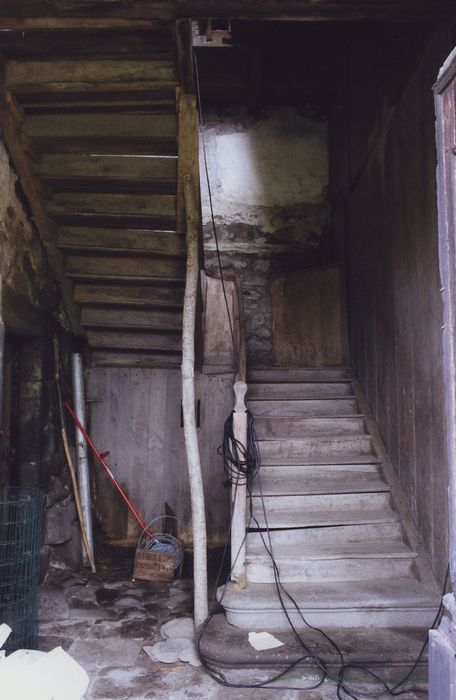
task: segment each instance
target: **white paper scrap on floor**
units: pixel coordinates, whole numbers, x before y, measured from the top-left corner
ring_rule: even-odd
[[[2,691],[2,696],[11,700],[73,700],[83,700],[89,684],[89,677],[86,671],[66,652],[61,647],[57,647],[48,653],[33,650],[19,649],[6,656],[5,651],[0,651],[0,687]],[[4,645],[12,631],[8,625],[0,624],[0,648]]]

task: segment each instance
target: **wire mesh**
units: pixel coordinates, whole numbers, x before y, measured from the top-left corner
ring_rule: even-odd
[[[43,515],[44,495],[38,488],[14,488],[10,487],[0,490],[0,623],[6,622],[13,630],[5,646],[7,653],[23,647],[32,649],[37,647],[38,628],[38,595],[41,537]]]

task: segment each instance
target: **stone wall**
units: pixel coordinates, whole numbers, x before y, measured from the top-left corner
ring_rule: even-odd
[[[327,219],[327,183],[328,179],[327,124],[322,118],[295,108],[284,107],[264,109],[259,115],[251,116],[241,108],[212,111],[205,115],[205,146],[216,228],[224,270],[238,275],[242,282],[246,317],[248,363],[272,365],[272,321],[270,291],[271,276],[296,270],[320,260]],[[205,265],[209,274],[218,272],[218,267],[204,164],[204,153],[201,147],[201,177]]]
[[[31,220],[30,213],[19,186],[16,175],[10,164],[8,154],[3,143],[0,141],[0,276],[2,289],[6,286],[22,296],[32,305],[43,310],[57,307],[59,300],[58,293],[38,234]]]
[[[72,491],[61,443],[59,414],[54,375],[53,335],[59,339],[64,399],[69,397],[68,363],[73,339],[61,324],[65,316],[62,312],[60,295],[26,200],[4,144],[0,140],[0,308],[6,331],[3,373],[4,381],[0,398],[2,439],[0,443],[0,486],[33,486],[41,488],[47,495],[43,554],[45,563],[51,553],[51,546],[62,557],[74,564],[80,559],[80,543],[78,526],[75,516]]]

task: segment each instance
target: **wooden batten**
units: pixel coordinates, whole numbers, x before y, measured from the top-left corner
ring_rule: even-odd
[[[165,332],[169,332],[180,333],[182,325],[182,315],[180,311],[154,310],[115,308],[106,308],[101,306],[83,307],[81,314],[81,323],[82,327],[99,328],[142,329],[148,329],[152,328]]]
[[[143,278],[152,277],[157,279],[179,278],[184,276],[184,261],[173,258],[162,258],[144,257],[144,255],[126,257],[122,255],[97,256],[89,255],[76,255],[70,254],[67,258],[67,263],[66,267],[68,274],[82,279],[88,276],[98,275],[102,278],[107,275],[122,278]]]
[[[130,138],[139,135],[143,138],[175,138],[177,131],[177,127],[175,114],[149,114],[145,112],[112,112],[91,113],[31,115],[26,118],[24,124],[24,130],[32,139],[36,137],[67,138],[93,137],[114,138]]]
[[[177,175],[177,158],[161,157],[145,158],[133,156],[127,156],[117,157],[113,156],[74,154],[48,154],[44,153],[40,161],[34,167],[35,172],[41,176],[50,178],[69,177],[94,178],[116,178],[141,180],[145,178],[149,180],[154,179],[176,181]]]
[[[96,331],[88,330],[87,335],[88,341],[90,346],[96,348],[109,348],[115,350],[125,349],[136,350],[164,351],[177,354],[181,354],[181,342],[180,335],[142,332],[133,332],[128,329],[126,330],[114,329],[116,330],[102,330]]]
[[[176,233],[147,230],[132,230],[96,228],[67,227],[61,230],[58,240],[58,246],[62,249],[70,251],[79,251],[84,252],[103,251],[126,255],[135,255],[139,254],[161,256],[185,257],[185,241],[182,236]]]
[[[139,308],[181,309],[183,301],[183,284],[177,285],[165,285],[163,280],[155,284],[132,284],[125,286],[118,284],[114,281],[99,281],[85,283],[81,282],[75,284],[74,295],[75,301],[82,305],[91,305],[100,304],[108,306]]]
[[[98,83],[106,81],[114,82],[132,82],[145,80],[160,81],[171,81],[175,79],[175,69],[173,61],[164,59],[154,60],[114,60],[102,59],[94,60],[80,59],[72,60],[11,61],[7,63],[5,74],[5,83],[7,87],[52,83],[85,82]]]
[[[164,0],[115,0],[102,4],[97,0],[89,0],[83,3],[72,0],[48,0],[44,2],[34,2],[32,6],[29,0],[2,0],[0,27],[11,29],[51,28],[58,29],[74,28],[81,29],[95,28],[108,29],[113,27],[131,29],[152,26],[160,21],[173,20],[179,17],[212,17],[215,11],[213,0],[177,0],[171,3]],[[248,0],[226,0],[216,5],[216,16],[221,18],[270,19],[314,21],[389,21],[393,22],[416,21],[426,22],[450,17],[455,8],[452,0],[416,0],[412,3],[408,0],[375,0],[368,3],[364,0],[353,0],[348,3],[335,0]]]

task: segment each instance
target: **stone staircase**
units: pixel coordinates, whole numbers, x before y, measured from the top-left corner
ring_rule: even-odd
[[[345,368],[324,369],[259,369],[250,371],[248,405],[254,417],[261,455],[261,469],[252,486],[253,518],[250,522],[246,542],[246,586],[230,582],[221,600],[229,623],[244,629],[287,629],[288,623],[278,598],[271,561],[263,542],[269,543],[266,527],[270,529],[271,544],[282,582],[309,623],[324,628],[426,628],[431,625],[439,605],[439,592],[427,561],[420,538],[408,512],[405,500],[378,431],[359,387]],[[301,628],[306,625],[288,599],[283,596],[293,623]]]

